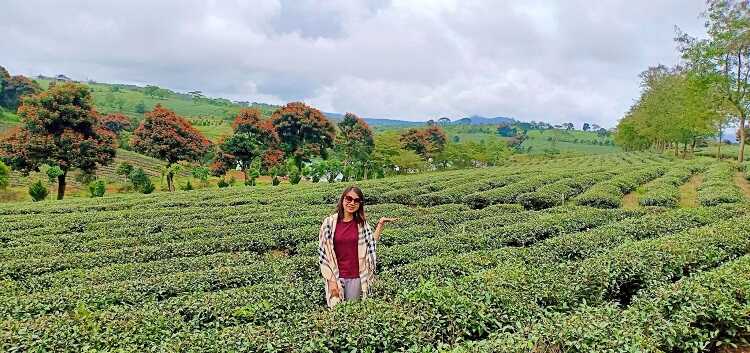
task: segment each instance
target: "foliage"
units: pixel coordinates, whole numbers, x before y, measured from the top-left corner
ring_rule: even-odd
[[[190,125],[188,121],[169,110],[157,104],[151,112],[147,113],[145,119],[133,133],[132,148],[137,152],[166,161],[168,168],[179,161],[196,161],[209,151],[211,144],[203,135]],[[167,182],[169,191],[173,191],[173,171],[167,170]]]
[[[0,162],[0,190],[2,190],[6,188],[10,185],[10,177],[11,169],[6,164],[1,161]]]
[[[200,180],[202,186],[204,186],[204,187],[208,185],[208,179],[210,175],[210,171],[208,167],[202,166],[198,166],[191,169],[191,175],[195,178],[199,180]]]
[[[368,160],[374,149],[374,141],[373,132],[365,121],[356,115],[351,113],[346,113],[344,117],[338,124],[339,132],[336,136],[336,148],[342,153],[344,164],[348,165],[355,161],[364,161]]]
[[[422,129],[412,128],[403,133],[400,137],[401,147],[407,150],[411,150],[426,159],[432,157],[444,149],[447,141],[447,137],[442,128],[436,125],[431,125]]]
[[[119,134],[122,130],[129,130],[131,127],[131,123],[130,119],[126,116],[122,114],[116,113],[111,114],[107,114],[99,119],[101,126],[115,134]]]
[[[35,181],[37,182],[32,183],[29,187],[28,191],[30,196],[31,196],[33,201],[36,202],[44,200],[48,195],[48,190],[40,180]]]
[[[659,65],[641,73],[643,91],[641,97],[631,108],[625,117],[618,124],[615,141],[627,150],[634,150],[653,147],[660,151],[665,150],[669,144],[674,145],[676,154],[681,143],[685,155],[689,145],[691,152],[698,140],[712,136],[716,133],[716,127],[724,115],[723,107],[716,97],[713,89],[715,78],[702,76],[697,72],[676,68],[671,70]]]
[[[319,225],[341,193],[341,184],[307,184],[197,191],[177,194],[171,199],[124,196],[50,204],[0,205],[0,236],[6,248],[0,249],[1,313],[6,333],[0,341],[4,351],[19,347],[37,351],[249,351],[308,352],[325,351],[502,352],[581,351],[586,352],[651,351],[676,352],[709,350],[747,342],[747,300],[750,296],[750,209],[743,203],[681,209],[646,208],[635,210],[589,208],[569,204],[526,211],[520,204],[498,204],[474,210],[463,196],[477,194],[489,201],[518,201],[533,192],[540,196],[557,186],[584,187],[616,179],[629,188],[646,180],[633,174],[659,168],[677,176],[679,170],[699,171],[685,161],[670,161],[657,154],[637,152],[546,160],[528,160],[511,166],[439,172],[358,183],[366,194],[368,219],[399,217],[385,228],[377,248],[378,264],[373,294],[368,299],[325,308],[318,264]],[[705,167],[721,169],[726,165],[711,161]]]
[[[105,193],[106,187],[105,182],[102,180],[96,180],[88,185],[88,189],[90,197],[94,198],[95,197],[103,197]]]
[[[134,188],[138,191],[145,194],[149,194],[155,190],[155,186],[153,184],[151,180],[141,167],[131,170],[127,177],[130,182],[132,183]]]
[[[25,77],[20,75],[14,76],[10,76],[9,72],[4,67],[0,66],[0,107],[5,108],[13,112],[15,112],[21,103],[23,96],[38,94],[41,90],[38,84]]]
[[[126,178],[130,175],[134,168],[133,165],[126,161],[125,162],[121,162],[118,166],[116,170],[116,174],[119,175],[125,176]]]
[[[46,169],[46,174],[50,183],[53,183],[57,181],[59,177],[63,175],[64,171],[58,166],[51,166]]]
[[[750,43],[747,33],[750,28],[750,9],[746,1],[726,0],[708,0],[707,9],[703,14],[707,34],[707,38],[701,39],[694,38],[685,33],[678,32],[677,40],[683,57],[691,68],[706,77],[715,77],[716,81],[713,86],[715,94],[724,108],[724,121],[729,117],[737,117],[741,134],[744,135],[750,100],[748,89],[750,82]],[[738,161],[742,162],[744,158],[745,137],[740,139],[740,152],[738,156]]]
[[[246,181],[249,177],[248,174],[250,166],[256,159],[269,158],[278,150],[279,138],[270,120],[262,118],[260,110],[255,109],[242,109],[236,118],[232,126],[235,133],[219,143],[219,151],[212,165],[213,175],[222,175],[237,166],[244,172]]]
[[[112,162],[115,155],[114,135],[100,126],[97,113],[93,109],[90,92],[85,86],[71,83],[64,83],[51,88],[47,91],[25,98],[18,112],[22,122],[20,127],[12,131],[10,135],[0,142],[0,153],[12,168],[27,173],[38,170],[43,165],[58,165],[64,172],[58,179],[58,199],[63,199],[67,174],[70,170],[79,169],[85,174],[92,174],[99,165],[106,165]]]
[[[180,189],[184,191],[189,191],[193,190],[193,187],[191,181],[188,179],[185,184],[181,185],[180,184]]]
[[[302,171],[302,162],[308,162],[314,157],[319,156],[325,159],[328,155],[327,149],[332,148],[336,134],[335,127],[319,110],[308,106],[301,102],[291,102],[275,111],[272,116],[272,122],[280,141],[280,149],[284,152],[286,157],[293,159],[298,171]]]

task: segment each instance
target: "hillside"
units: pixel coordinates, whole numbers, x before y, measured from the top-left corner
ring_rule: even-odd
[[[96,172],[96,177],[106,181],[110,189],[109,193],[116,191],[117,186],[127,184],[123,176],[117,175],[116,171],[118,166],[124,162],[130,163],[136,168],[143,168],[146,174],[153,178],[156,186],[160,185],[158,181],[161,176],[161,171],[164,167],[165,163],[157,159],[130,151],[118,149],[116,157],[112,164],[100,167]],[[28,176],[23,176],[21,173],[12,171],[10,181],[10,190],[6,191],[0,191],[0,202],[5,201],[31,200],[26,191],[26,189],[32,180],[47,180],[47,177],[41,173],[32,173]],[[66,197],[87,196],[85,188],[77,179],[80,173],[78,170],[74,170],[67,179],[66,192]],[[178,176],[178,182],[180,177],[188,177],[191,173],[186,170],[182,170]],[[56,189],[56,183],[47,183],[52,192]]]
[[[558,153],[584,155],[621,152],[621,148],[615,145],[611,137],[603,137],[594,132],[554,129],[547,130],[530,130],[528,133],[528,138],[522,145],[524,153],[533,154]]]
[[[734,181],[731,165],[706,159],[683,161],[645,153],[623,153],[520,163],[513,166],[423,174],[361,182],[371,225],[380,217],[399,217],[387,225],[377,246],[377,286],[369,299],[326,309],[318,259],[320,221],[330,213],[344,185],[331,184],[242,187],[163,194],[108,197],[101,199],[0,205],[0,312],[3,318],[2,350],[47,351],[218,351],[352,351],[431,351],[455,348],[457,352],[617,351],[626,345],[636,351],[677,352],[717,341],[739,343],[747,334],[747,304],[750,297],[750,222],[746,197]],[[694,185],[694,207],[677,208],[683,184],[696,175],[704,182]],[[633,208],[621,208],[636,188],[641,190]]]

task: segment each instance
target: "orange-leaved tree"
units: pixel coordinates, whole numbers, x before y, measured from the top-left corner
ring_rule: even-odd
[[[442,151],[444,149],[447,142],[447,137],[442,128],[436,125],[431,125],[422,129],[411,128],[400,136],[401,147],[408,150],[411,150],[427,159]]]
[[[87,174],[93,173],[99,165],[108,165],[115,157],[115,136],[101,126],[98,115],[93,107],[93,101],[89,90],[84,84],[66,83],[51,88],[46,92],[24,97],[18,111],[22,123],[0,141],[0,154],[7,164],[12,168],[26,174],[32,171],[38,171],[42,165],[59,166],[63,173],[57,175],[58,187],[57,199],[63,199],[65,191],[67,173],[76,168]]]
[[[207,139],[184,118],[157,103],[152,111],[146,114],[144,121],[134,130],[131,146],[135,151],[167,162],[167,183],[169,191],[174,191],[174,172],[170,167],[179,161],[197,161],[211,149],[211,142]]]
[[[308,106],[301,102],[291,102],[275,111],[272,116],[272,121],[280,140],[280,146],[286,156],[293,159],[296,167],[301,172],[303,162],[308,162],[313,156],[320,156],[326,159],[328,154],[327,148],[332,148],[336,134],[335,127],[319,110]]]
[[[225,174],[227,170],[239,165],[245,176],[245,180],[249,179],[248,169],[253,161],[257,159],[266,160],[276,155],[279,142],[279,138],[270,119],[264,119],[258,109],[242,109],[236,117],[232,125],[234,134],[223,139],[219,145],[219,150],[211,168],[214,175],[218,176]]]

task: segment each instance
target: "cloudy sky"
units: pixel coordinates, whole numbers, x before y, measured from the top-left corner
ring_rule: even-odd
[[[524,120],[593,122],[612,127],[639,93],[638,73],[654,63],[673,64],[679,61],[673,41],[675,25],[692,34],[701,35],[703,0],[542,1],[400,0],[262,0],[78,1],[3,0],[0,16],[0,63],[13,74],[66,74],[74,78],[116,83],[153,84],[179,91],[201,90],[210,96],[278,104],[300,99],[328,112],[354,112],[362,116],[421,120],[472,115],[509,116]]]

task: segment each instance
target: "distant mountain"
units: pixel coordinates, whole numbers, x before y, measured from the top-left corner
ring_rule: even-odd
[[[424,125],[426,121],[410,121],[393,119],[377,118],[363,118],[367,124],[374,126],[417,126]],[[333,113],[325,112],[326,117],[337,122],[343,119],[344,114],[337,113]]]
[[[455,120],[451,119],[450,125],[486,125],[511,124],[519,121],[512,118],[500,116],[490,118],[476,115],[462,118]],[[410,121],[394,119],[380,118],[363,118],[369,125],[378,126],[415,126],[424,125],[427,121]],[[326,112],[325,115],[330,119],[336,121],[340,121],[344,115],[339,113],[330,113]],[[437,122],[439,119],[433,119]]]
[[[472,116],[459,119],[451,122],[451,124],[464,125],[486,125],[509,124],[516,123],[517,120],[507,117],[499,116],[490,118],[476,115],[472,115]]]

